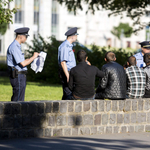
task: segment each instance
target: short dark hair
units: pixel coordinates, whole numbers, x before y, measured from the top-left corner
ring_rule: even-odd
[[[144,56],[144,62],[147,63],[145,64],[150,63],[150,53],[146,53]]]
[[[79,50],[77,53],[77,59],[80,63],[81,62],[86,60],[87,54],[85,50]]]
[[[134,56],[130,56],[128,59],[128,62],[130,66],[135,66],[136,64],[136,58]]]
[[[105,56],[105,57],[108,62],[113,61],[115,61],[116,56],[115,55],[113,52],[110,51],[106,53]]]

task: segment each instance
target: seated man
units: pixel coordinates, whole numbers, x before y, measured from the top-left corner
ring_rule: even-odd
[[[94,66],[88,65],[87,60],[87,53],[83,50],[81,50],[77,52],[77,59],[79,63],[78,65],[70,70],[70,74],[68,86],[72,92],[73,94],[73,99],[79,99],[83,100],[94,99],[95,89],[95,76],[102,78],[104,75],[104,73],[98,69],[98,68]]]
[[[113,100],[126,99],[126,76],[124,68],[119,64],[114,61],[116,61],[116,57],[114,53],[112,52],[107,52],[105,55],[105,61],[107,62],[104,66],[103,64],[102,71],[106,72],[105,73],[105,75],[100,81],[98,88],[97,87],[95,98],[98,99],[111,99]]]
[[[127,81],[127,97],[130,98],[140,98],[144,95],[145,91],[146,77],[146,76],[143,69],[140,68],[136,66],[137,62],[136,63],[136,58],[133,56],[132,56],[128,58],[128,63],[127,61],[128,68],[126,69]]]
[[[146,65],[145,69],[144,67],[144,71],[146,74],[146,84],[145,93],[144,97],[146,98],[150,98],[150,53],[146,53],[144,56],[144,61]]]

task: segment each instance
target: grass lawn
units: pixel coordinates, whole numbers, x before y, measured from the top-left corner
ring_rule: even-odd
[[[26,90],[25,95],[25,101],[43,100],[61,100],[62,96],[62,89],[61,85],[51,85],[46,83],[34,82],[27,82]],[[9,79],[8,77],[0,77],[0,101],[11,101],[12,92],[12,88],[10,84]]]

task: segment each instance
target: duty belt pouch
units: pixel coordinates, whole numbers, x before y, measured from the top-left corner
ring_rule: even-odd
[[[14,67],[12,67],[11,76],[13,79],[18,77],[18,70]]]

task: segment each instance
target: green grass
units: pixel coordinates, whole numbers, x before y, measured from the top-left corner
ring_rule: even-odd
[[[61,100],[62,96],[62,89],[61,85],[52,85],[45,83],[41,82],[43,83],[37,82],[27,82],[26,90],[25,95],[25,101],[29,101],[42,100]],[[11,101],[12,92],[12,88],[10,82],[9,83],[9,78],[5,77],[0,77],[0,101]]]

